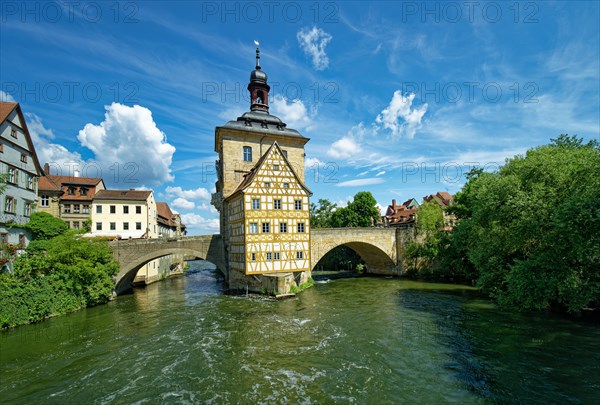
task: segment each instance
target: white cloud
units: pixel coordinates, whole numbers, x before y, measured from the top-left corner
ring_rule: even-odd
[[[403,96],[400,90],[396,90],[389,105],[376,117],[376,122],[386,128],[391,130],[393,138],[402,134],[411,140],[414,136],[417,129],[420,128],[422,119],[428,107],[427,102],[418,108],[411,109],[415,94],[413,93]],[[399,122],[400,118],[403,122]]]
[[[95,155],[95,161],[108,173],[112,172],[115,176],[103,176],[109,181],[113,177],[116,183],[136,183],[148,186],[160,184],[174,179],[170,167],[175,148],[167,142],[165,134],[159,129],[154,121],[150,109],[136,105],[132,107],[113,102],[106,110],[104,121],[97,125],[89,123],[80,131],[77,137],[81,144],[92,151]]]
[[[381,216],[385,215],[385,214],[387,211],[387,206],[385,205],[379,204],[381,203],[376,203],[376,206],[379,211]]]
[[[359,179],[351,180],[343,182],[336,184],[336,187],[350,187],[361,186],[379,184],[384,182],[385,180],[382,178],[367,178],[363,179]]]
[[[191,210],[195,208],[195,203],[184,198],[178,197],[171,203],[172,207],[183,210]]]
[[[211,194],[207,189],[199,187],[195,189],[189,190],[185,190],[178,186],[174,187],[168,186],[165,190],[167,196],[174,197],[172,196],[183,198],[189,200],[202,200],[209,201],[211,198]]]
[[[306,126],[310,122],[307,110],[303,102],[298,99],[293,100],[289,103],[282,95],[276,95],[273,99],[271,106],[274,114],[279,117],[289,126],[295,128],[301,128]]]
[[[333,37],[323,30],[315,26],[311,29],[303,28],[297,33],[297,38],[300,46],[306,55],[311,57],[313,65],[317,70],[323,70],[327,68],[329,64],[329,60],[325,50],[326,45],[331,41]]]
[[[382,171],[378,172],[375,176],[377,177],[385,174],[387,172],[385,171]]]
[[[2,90],[0,90],[0,102],[16,102],[16,100],[8,93]]]
[[[305,168],[308,169],[316,169],[325,165],[325,163],[320,160],[320,159],[312,157],[305,159]]]
[[[193,213],[183,214],[181,217],[183,222],[189,230],[192,229],[199,231],[201,233],[218,233],[220,228],[219,219],[214,218],[212,219],[208,219],[201,216]]]
[[[361,147],[356,143],[354,139],[348,136],[345,136],[340,139],[334,142],[326,153],[333,158],[339,159],[343,159],[351,157],[361,152]]]
[[[52,130],[45,128],[40,117],[34,114],[26,113],[27,124],[39,161],[42,166],[48,162],[51,166],[52,174],[71,175],[74,167],[79,168],[81,175],[95,177],[100,176],[102,170],[91,162],[86,163],[78,152],[71,152],[61,145],[49,141],[56,138]]]

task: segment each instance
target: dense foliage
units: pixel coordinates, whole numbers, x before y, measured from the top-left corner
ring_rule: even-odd
[[[415,240],[407,244],[405,248],[404,254],[406,269],[409,274],[431,272],[435,271],[433,263],[439,253],[443,233],[441,230],[443,226],[443,216],[442,209],[434,200],[423,202],[418,209],[416,217],[416,233],[418,236]]]
[[[30,220],[24,225],[22,227],[30,232],[34,240],[48,240],[59,235],[61,235],[66,232],[68,228],[65,222],[59,218],[57,218],[45,212],[36,212],[30,215]]]
[[[339,207],[328,200],[324,199],[320,199],[317,204],[311,204],[311,226],[316,228],[323,227],[366,227],[371,226],[380,220],[380,213],[377,207],[377,202],[370,192],[358,192],[354,197],[352,202],[348,203],[347,207]]]
[[[455,197],[456,205],[453,209],[459,220],[455,230],[445,239],[440,258],[444,266],[466,276],[478,276],[478,285],[501,304],[527,309],[561,308],[570,311],[577,311],[587,306],[600,304],[600,166],[600,145],[595,141],[584,144],[579,138],[562,135],[550,144],[529,150],[525,155],[512,158],[496,173],[485,173],[480,170],[472,171],[464,188]]]
[[[90,241],[73,232],[67,232],[44,242],[44,250],[40,249],[40,245],[32,244],[32,250],[28,246],[27,253],[16,258],[12,273],[5,272],[0,275],[0,327],[12,326],[41,320],[49,316],[63,314],[85,307],[107,302],[111,297],[114,286],[112,276],[118,272],[118,265],[114,260],[109,246],[103,242]]]

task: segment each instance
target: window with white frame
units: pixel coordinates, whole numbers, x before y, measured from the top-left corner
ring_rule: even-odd
[[[298,223],[297,226],[297,232],[300,233],[304,233],[305,231],[305,224],[303,223]]]
[[[304,255],[303,256],[303,251],[297,251],[296,254],[296,259],[303,259]]]
[[[280,233],[287,233],[287,223],[283,223],[285,222],[279,224],[280,226]]]
[[[252,199],[252,209],[256,210],[259,209],[260,209],[260,199]]]
[[[258,223],[250,223],[250,234],[257,234],[258,232]]]
[[[252,147],[248,146],[244,146],[243,149],[243,160],[249,162],[253,161],[252,160]]]
[[[280,199],[276,199],[273,201],[274,207],[272,207],[276,210],[280,210],[281,208],[281,201]]]
[[[41,198],[41,206],[44,207],[48,207],[49,205],[49,196],[47,195],[42,195]]]
[[[263,222],[262,225],[262,232],[265,233],[270,233],[270,223],[268,222]]]

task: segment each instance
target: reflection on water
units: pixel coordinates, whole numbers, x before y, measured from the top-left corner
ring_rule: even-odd
[[[462,403],[522,402],[527,403],[598,403],[600,351],[599,331],[596,326],[547,315],[501,312],[469,287],[379,278],[322,279],[298,297],[283,301],[225,294],[221,277],[202,262],[194,262],[188,275],[158,283],[105,305],[0,334],[0,398],[6,403],[185,403],[216,402],[251,403],[255,402]]]

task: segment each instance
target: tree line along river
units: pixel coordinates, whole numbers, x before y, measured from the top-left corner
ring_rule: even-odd
[[[600,402],[600,330],[596,324],[543,313],[516,313],[498,309],[474,289],[460,285],[428,283],[386,278],[317,278],[317,285],[292,299],[282,301],[225,294],[221,276],[205,262],[191,262],[192,270],[184,276],[157,283],[104,305],[0,333],[0,403],[46,404],[121,403],[357,403],[484,404],[488,403],[591,404]]]

